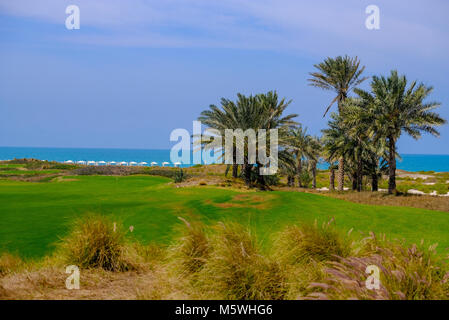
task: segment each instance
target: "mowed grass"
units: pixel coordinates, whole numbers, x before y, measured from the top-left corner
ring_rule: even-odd
[[[423,239],[429,243],[439,243],[439,253],[449,247],[449,213],[414,208],[365,205],[313,194],[282,191],[268,192],[243,191],[209,186],[176,188],[167,178],[148,176],[75,176],[44,183],[39,183],[5,180],[0,180],[0,251],[8,251],[29,258],[38,258],[50,253],[54,248],[54,243],[66,234],[71,222],[77,217],[90,212],[108,215],[127,226],[133,225],[135,230],[127,235],[145,243],[153,242],[168,244],[173,238],[175,225],[182,223],[177,217],[182,217],[188,220],[200,219],[207,223],[214,223],[218,221],[236,221],[250,226],[262,243],[283,227],[296,223],[317,221],[320,223],[335,218],[337,227],[344,231],[354,229],[352,234],[361,237],[370,231],[387,234],[391,238],[404,239],[410,243],[418,243]]]

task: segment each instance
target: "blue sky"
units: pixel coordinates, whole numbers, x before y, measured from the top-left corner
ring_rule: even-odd
[[[237,92],[248,94],[276,89],[280,95],[293,101],[288,111],[300,114],[298,120],[318,135],[328,121],[321,116],[334,94],[307,86],[308,72],[313,71],[313,65],[326,57],[347,54],[359,57],[366,68],[366,75],[388,74],[393,68],[413,79],[435,87],[432,99],[442,103],[439,113],[449,120],[449,24],[447,20],[449,2],[443,0],[415,1],[344,0],[340,1],[222,0],[168,0],[162,1],[126,0],[0,0],[0,146],[148,148],[169,148],[174,144],[169,141],[170,132],[177,127],[191,130],[192,121],[211,104],[218,104],[221,97],[234,98]],[[404,136],[399,143],[400,153],[449,154],[449,125],[440,128],[441,138],[425,136],[417,142]],[[72,3],[80,6],[81,30],[66,30],[65,25],[65,8]],[[365,7],[375,3],[380,9],[380,30],[368,30],[365,26]]]

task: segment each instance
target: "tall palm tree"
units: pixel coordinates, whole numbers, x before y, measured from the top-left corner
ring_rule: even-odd
[[[432,92],[434,88],[419,84],[415,80],[407,86],[407,80],[405,76],[399,76],[397,71],[393,70],[388,78],[374,76],[371,85],[372,94],[362,90],[356,90],[356,93],[362,98],[369,102],[372,107],[369,113],[372,131],[376,140],[384,139],[388,149],[389,179],[388,192],[391,194],[396,192],[396,144],[402,133],[406,133],[415,139],[419,139],[424,131],[438,137],[439,133],[435,127],[436,126],[445,124],[447,121],[431,110],[433,110],[441,105],[437,102],[423,102]]]
[[[336,95],[327,108],[323,116],[324,117],[335,102],[337,102],[339,112],[341,112],[343,107],[343,103],[353,89],[367,79],[367,77],[361,77],[366,66],[360,66],[360,62],[357,57],[353,58],[346,55],[344,57],[340,56],[333,58],[329,57],[322,62],[313,66],[319,71],[310,73],[312,77],[308,80],[311,86],[319,87],[325,90],[330,90],[336,92]],[[344,173],[344,159],[342,156],[339,160],[338,181],[338,189],[343,191]]]
[[[361,76],[366,66],[360,66],[360,62],[357,57],[353,58],[346,55],[345,57],[340,56],[333,58],[328,57],[321,63],[314,65],[318,72],[312,72],[309,74],[313,77],[309,79],[310,85],[321,88],[325,90],[330,90],[336,93],[335,97],[327,108],[323,116],[324,117],[335,102],[337,102],[339,112],[342,112],[342,103],[348,96],[351,91],[368,78]]]

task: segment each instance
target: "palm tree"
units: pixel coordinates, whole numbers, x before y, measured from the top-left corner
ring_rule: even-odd
[[[393,70],[388,78],[374,76],[371,85],[372,94],[362,90],[355,90],[360,97],[369,102],[372,108],[369,112],[372,131],[376,140],[384,140],[388,148],[389,180],[388,192],[391,194],[396,192],[396,144],[402,133],[406,133],[415,139],[419,139],[424,131],[438,137],[439,133],[435,126],[446,124],[446,120],[442,118],[432,110],[440,106],[439,102],[423,102],[434,89],[414,81],[407,87],[407,80],[405,76],[399,76],[397,71]]]
[[[308,150],[309,158],[309,162],[311,166],[312,176],[312,188],[316,189],[316,187],[317,165],[322,152],[322,147],[320,139],[316,137],[310,137],[309,142]]]
[[[279,153],[279,157],[284,159],[283,160],[279,162],[279,170],[280,174],[286,176],[287,178],[287,184],[290,188],[295,186],[295,177],[297,173],[296,164],[296,160],[293,154],[292,153],[287,151],[288,150],[284,150]]]
[[[366,66],[360,66],[360,62],[357,57],[353,58],[346,55],[344,57],[340,56],[333,58],[329,57],[319,64],[313,65],[319,71],[310,73],[312,77],[309,81],[311,86],[319,87],[325,90],[335,91],[337,95],[335,97],[327,108],[323,116],[324,117],[335,102],[337,102],[339,112],[342,112],[343,103],[353,89],[368,78],[361,76]],[[344,174],[344,159],[342,156],[339,160],[338,181],[338,190],[343,190]]]
[[[338,168],[338,175],[337,179],[338,185],[338,190],[341,191],[344,189],[344,170],[341,168],[344,162],[340,160],[347,158],[349,153],[353,151],[353,141],[347,133],[347,129],[344,122],[342,117],[335,113],[331,113],[331,119],[328,123],[328,128],[323,130],[322,129],[323,137],[322,139],[323,143],[323,148],[327,159],[339,159]]]
[[[227,99],[221,99],[221,109],[211,104],[210,109],[202,112],[199,120],[208,126],[218,130],[224,137],[226,128],[234,130],[239,129],[243,130],[252,129],[256,131],[260,129],[278,129],[278,141],[279,149],[282,151],[288,139],[287,134],[289,128],[297,124],[293,119],[298,116],[295,114],[283,115],[285,110],[291,102],[284,99],[279,99],[276,91],[271,91],[265,94],[245,96],[239,93],[235,103]],[[235,140],[233,143],[234,153],[234,164],[236,161],[236,149],[244,150],[244,162],[242,165],[243,176],[247,185],[251,185],[254,166],[249,163],[247,149],[247,141],[245,140],[242,145],[237,145]],[[260,185],[264,186],[264,177],[257,173],[257,179]],[[233,164],[233,175],[236,175],[238,166]],[[270,137],[268,137],[266,149],[269,150]],[[279,161],[282,161],[283,157],[279,157]],[[258,163],[258,168],[262,165]],[[261,145],[256,147],[260,149]]]
[[[223,98],[221,100],[221,108],[214,105],[210,105],[209,110],[203,111],[198,119],[200,121],[207,126],[214,129],[218,130],[223,137],[225,134],[225,129],[231,128],[236,128],[239,126],[239,122],[238,115],[239,117],[238,108],[233,101]],[[238,165],[235,158],[236,152],[236,148],[235,143],[233,147],[234,163],[232,166],[232,176],[237,179],[238,173]],[[226,175],[232,165],[228,165],[226,169]]]
[[[302,158],[311,158],[310,150],[311,136],[307,132],[307,128],[303,128],[302,125],[297,126],[297,127],[290,129],[289,133],[290,137],[289,144],[294,154],[295,154],[297,167],[296,174],[298,178],[298,187],[302,187],[301,175],[303,168],[303,163]]]
[[[318,69],[318,72],[313,72],[309,74],[313,77],[308,80],[311,86],[319,87],[325,90],[335,91],[337,95],[335,97],[327,108],[323,116],[324,117],[335,102],[337,102],[339,112],[342,112],[342,104],[352,90],[368,78],[369,77],[360,77],[364,70],[365,66],[360,67],[360,62],[357,57],[353,58],[346,55],[345,57],[339,56],[336,58],[328,58],[321,63],[313,66]]]

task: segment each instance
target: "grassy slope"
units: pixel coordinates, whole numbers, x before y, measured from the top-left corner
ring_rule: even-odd
[[[174,188],[166,183],[171,180],[159,177],[137,176],[122,177],[94,176],[65,177],[69,181],[44,183],[34,183],[0,180],[0,251],[4,249],[29,257],[39,257],[50,252],[53,248],[52,244],[67,231],[67,227],[74,217],[89,211],[115,215],[127,225],[135,226],[132,236],[145,241],[154,241],[167,243],[171,237],[174,224],[179,223],[178,216],[190,218],[200,217],[206,221],[234,219],[253,226],[261,239],[285,225],[302,221],[326,221],[335,216],[338,227],[346,231],[353,227],[356,235],[358,231],[384,233],[393,237],[415,242],[425,239],[432,243],[438,242],[440,250],[449,247],[449,220],[448,213],[403,207],[369,206],[312,194],[279,191],[267,193],[253,192],[242,192],[211,187]]]

